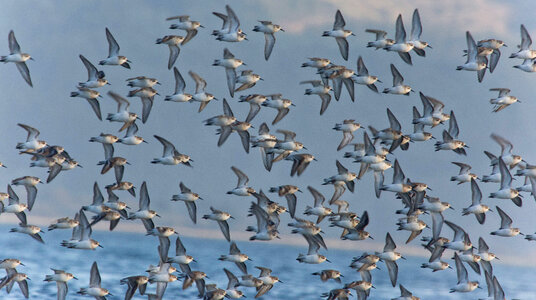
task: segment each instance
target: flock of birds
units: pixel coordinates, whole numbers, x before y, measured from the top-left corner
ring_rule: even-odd
[[[488,299],[506,299],[492,266],[495,257],[482,236],[474,246],[463,228],[443,217],[450,204],[433,196],[427,183],[413,182],[406,178],[397,159],[392,163],[386,158],[399,149],[407,151],[411,143],[436,139],[425,128],[449,124],[435,144],[436,151],[451,151],[465,156],[467,144],[458,138],[460,132],[454,112],[445,113],[445,103],[419,92],[424,110],[413,107],[413,133],[403,134],[401,125],[391,110],[387,109],[389,127],[379,130],[371,126],[364,130],[362,143],[352,143],[355,131],[366,128],[354,120],[344,120],[333,127],[344,135],[336,150],[353,148],[342,156],[360,164],[359,172],[353,173],[337,159],[337,173],[323,180],[322,185],[333,185],[334,191],[326,207],[325,196],[312,186],[306,187],[315,201],[301,215],[296,211],[299,188],[293,185],[270,187],[268,191],[286,199],[287,207],[272,201],[265,193],[250,186],[248,176],[234,165],[230,168],[238,178],[237,185],[226,193],[241,197],[256,197],[249,210],[257,222],[245,230],[253,233],[249,240],[268,241],[279,238],[280,214],[290,213],[292,233],[302,235],[309,245],[307,253],[297,256],[298,263],[319,264],[330,260],[318,251],[327,248],[320,225],[326,216],[331,227],[340,227],[342,240],[358,241],[372,238],[366,230],[370,218],[366,210],[358,214],[350,209],[350,204],[341,198],[347,189],[354,193],[356,181],[373,172],[376,198],[383,192],[392,192],[401,202],[398,230],[410,232],[406,244],[411,242],[429,227],[432,235],[422,237],[423,246],[430,251],[430,260],[421,266],[434,272],[451,268],[451,263],[441,260],[445,249],[453,250],[458,281],[449,292],[470,292],[483,285],[470,279],[466,265],[476,274],[484,276],[488,291]],[[80,208],[73,218],[58,218],[47,230],[72,229],[72,236],[60,245],[73,250],[94,250],[101,245],[91,237],[93,224],[108,221],[111,232],[121,220],[141,221],[147,234],[158,237],[159,264],[148,268],[148,274],[126,277],[119,283],[127,285],[125,299],[131,299],[137,291],[143,295],[148,284],[156,284],[156,292],[147,299],[163,299],[167,284],[181,279],[185,290],[195,283],[202,299],[245,298],[242,288],[256,290],[255,299],[267,293],[280,281],[269,268],[257,266],[259,277],[248,272],[249,256],[241,251],[231,237],[228,221],[232,215],[213,207],[201,218],[216,221],[229,245],[229,254],[220,255],[219,261],[236,263],[240,276],[223,267],[229,280],[226,289],[205,282],[207,273],[192,270],[189,264],[193,261],[178,235],[175,241],[175,254],[170,256],[171,237],[178,233],[172,227],[156,226],[152,219],[159,214],[150,208],[150,199],[146,182],[139,188],[139,209],[133,211],[114,193],[123,189],[136,198],[135,185],[122,179],[128,160],[114,154],[114,143],[137,145],[146,141],[137,135],[139,119],[143,124],[148,120],[159,83],[157,79],[140,76],[126,79],[132,89],[127,97],[140,97],[142,104],[142,116],[130,111],[129,99],[111,91],[107,94],[117,102],[117,112],[107,114],[106,120],[122,124],[118,132],[126,131],[124,138],[102,133],[88,141],[103,144],[102,174],[114,169],[116,182],[105,187],[108,198],[106,202],[97,183],[93,187],[93,202]],[[223,99],[223,114],[206,119],[204,125],[217,127],[218,146],[222,146],[234,131],[238,134],[246,154],[253,148],[260,149],[263,167],[270,172],[273,163],[285,160],[293,162],[289,176],[302,175],[315,158],[290,130],[275,130],[281,137],[272,134],[266,122],[259,122],[258,136],[250,136],[252,122],[262,107],[274,108],[277,113],[271,124],[275,125],[288,114],[293,103],[281,94],[251,94],[239,96],[239,102],[251,105],[245,121],[237,121],[227,100]],[[461,214],[475,216],[478,224],[484,224],[491,207],[483,203],[478,181],[500,183],[499,189],[488,197],[511,200],[518,206],[522,205],[521,193],[530,192],[536,195],[536,168],[514,153],[512,143],[493,133],[492,138],[502,148],[499,156],[485,151],[493,167],[490,174],[478,177],[467,163],[453,162],[460,170],[450,181],[471,185],[472,203]],[[397,281],[398,269],[397,260],[402,258],[391,235],[386,233],[384,249],[374,253],[364,253],[352,260],[350,267],[358,271],[360,279],[342,284],[341,271],[324,268],[312,274],[324,281],[332,280],[342,285],[323,294],[326,299],[348,299],[354,290],[359,299],[367,299],[373,287],[371,273],[380,261],[385,264],[393,287],[398,284],[401,296],[393,299],[419,299]],[[354,102],[354,84],[365,85],[378,94],[378,77],[370,75],[361,57],[358,57],[356,71],[341,65],[336,65],[326,58],[311,58],[301,67],[312,68],[321,78],[300,82],[311,86],[305,90],[305,95],[318,95],[322,102],[319,114],[325,113],[333,96],[338,101],[344,85],[350,98]],[[187,72],[196,84],[195,93],[187,94],[184,77],[175,65],[182,47],[195,37],[202,25],[188,16],[167,18],[175,22],[170,28],[186,31],[186,36],[169,35],[156,39],[156,44],[167,44],[170,52],[167,68],[173,70],[176,82],[174,94],[165,97],[166,102],[200,102],[199,113],[216,97],[207,91],[207,82],[194,71]],[[0,212],[16,214],[21,223],[10,231],[28,235],[44,244],[41,227],[28,224],[27,214],[34,206],[40,179],[31,175],[12,180],[5,193],[0,193]],[[81,167],[62,146],[53,146],[39,139],[40,130],[25,124],[17,124],[28,133],[26,140],[15,147],[31,159],[30,166],[48,168],[47,184],[62,172]],[[431,45],[421,40],[422,27],[418,9],[413,12],[411,35],[407,37],[401,15],[397,17],[395,40],[389,39],[385,30],[366,29],[376,37],[367,47],[398,53],[404,63],[412,64],[411,50],[423,58]],[[498,64],[504,42],[494,39],[475,41],[467,31],[466,63],[456,69],[477,72],[478,82],[483,80],[486,70],[492,73]],[[216,59],[212,65],[224,68],[230,97],[255,86],[262,78],[251,70],[236,71],[245,63],[225,48],[221,59]],[[88,80],[79,84],[71,96],[86,99],[99,120],[102,116],[98,98],[102,96],[96,89],[109,84],[103,73],[81,54],[81,60],[88,72]],[[211,33],[221,42],[240,42],[248,38],[233,10],[227,5],[225,13],[213,12],[224,23]],[[24,297],[29,298],[27,276],[16,269],[24,264],[16,258],[4,258],[0,264],[7,274],[0,282],[0,288],[9,294],[16,281]],[[32,56],[22,52],[12,30],[8,35],[10,55],[0,56],[0,62],[14,62],[25,81],[32,86],[29,68],[26,63]],[[151,160],[153,164],[191,166],[191,157],[178,151],[172,142],[161,136],[153,135],[164,146],[162,155]],[[335,38],[343,59],[348,61],[349,49],[348,37],[355,34],[348,30],[341,12],[337,10],[332,30],[324,31],[322,36]],[[536,50],[531,49],[532,40],[522,24],[520,50],[509,57],[524,60],[516,69],[535,73]],[[132,62],[120,54],[120,47],[110,31],[105,29],[110,54],[99,65],[129,68]],[[89,286],[79,289],[79,294],[105,299],[110,292],[102,286],[97,261],[91,266]],[[184,202],[191,220],[195,225],[198,216],[196,202],[202,197],[181,182],[179,193],[170,200]],[[269,21],[262,21],[252,29],[265,35],[264,59],[269,59],[276,42],[275,34],[284,28]],[[500,228],[490,234],[508,238],[522,234],[505,211],[495,206],[501,220]],[[67,271],[52,269],[54,274],[45,276],[45,281],[58,283],[58,299],[65,299],[68,293],[67,281],[77,278]],[[382,90],[385,94],[408,95],[414,89],[404,83],[404,78],[392,63],[393,86]],[[518,100],[505,88],[493,88],[500,95],[490,101],[497,113]],[[517,189],[512,186],[512,172],[516,167],[516,176],[525,176],[525,184]],[[25,186],[27,201],[23,204],[11,186]],[[385,181],[384,172],[393,168],[392,181]],[[444,223],[454,232],[453,239],[444,238],[450,233],[443,230]],[[431,216],[431,224],[422,220],[422,216]],[[536,235],[525,235],[526,240],[536,240]],[[90,222],[86,213],[93,214]]]

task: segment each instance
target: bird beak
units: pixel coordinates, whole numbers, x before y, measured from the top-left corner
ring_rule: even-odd
[[[280,28],[280,31],[284,32],[286,31],[282,28]]]
[[[162,85],[160,84],[162,83],[158,82],[155,84]]]
[[[79,164],[78,163],[77,167],[83,168],[83,166]]]
[[[157,217],[162,217],[158,214],[156,214]]]
[[[369,239],[375,240],[374,239],[373,237],[369,235]]]
[[[129,162],[126,162],[126,164],[131,165]]]
[[[331,262],[329,259],[326,259],[326,262],[332,263]]]
[[[103,246],[99,244],[98,247],[103,248]]]
[[[35,61],[35,59],[31,57],[29,59],[33,61]]]
[[[304,145],[303,148],[303,149],[308,150]]]
[[[141,142],[146,143],[148,144],[148,142],[144,140]]]
[[[73,279],[78,280],[78,278],[73,276]]]

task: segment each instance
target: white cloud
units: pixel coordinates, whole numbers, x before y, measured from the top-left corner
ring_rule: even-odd
[[[389,24],[389,27],[381,26],[389,31],[394,31],[394,22],[398,14],[402,13],[408,31],[411,24],[411,15],[415,7],[419,9],[425,32],[431,32],[443,29],[443,35],[454,30],[444,30],[444,29],[469,30],[476,33],[504,35],[509,33],[507,22],[512,14],[512,9],[507,3],[484,0],[467,1],[463,0],[439,1],[420,0],[412,1],[386,0],[382,1],[328,0],[319,0],[313,3],[309,1],[287,1],[287,3],[264,1],[263,5],[267,7],[268,12],[278,16],[280,23],[284,24],[285,30],[294,33],[303,32],[307,27],[326,26],[328,30],[333,21],[336,9],[340,9],[347,22],[378,23]],[[287,7],[282,11],[280,7]]]

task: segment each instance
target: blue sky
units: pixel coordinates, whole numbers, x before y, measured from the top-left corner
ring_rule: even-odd
[[[15,124],[22,123],[39,128],[42,140],[61,145],[85,167],[61,174],[49,185],[40,185],[35,209],[28,215],[30,224],[34,220],[46,223],[58,217],[71,215],[91,201],[94,180],[102,187],[113,182],[113,174],[101,175],[96,163],[103,158],[102,146],[87,141],[101,132],[117,133],[118,125],[96,119],[85,99],[68,97],[78,82],[86,80],[86,71],[77,55],[82,54],[95,64],[108,55],[104,27],[110,29],[121,47],[121,53],[132,61],[132,69],[103,66],[111,85],[99,90],[105,96],[100,101],[103,114],[115,111],[116,103],[105,93],[110,90],[124,95],[128,94],[125,78],[143,75],[157,78],[162,84],[147,124],[140,124],[139,134],[150,143],[137,146],[115,145],[116,154],[126,157],[132,165],[126,167],[125,179],[139,186],[146,179],[154,208],[163,216],[156,224],[176,226],[182,231],[212,236],[216,224],[201,221],[193,228],[183,204],[169,201],[179,190],[178,183],[182,181],[206,200],[198,202],[198,215],[206,213],[210,206],[227,210],[238,219],[230,225],[236,236],[255,220],[245,217],[251,198],[241,198],[224,194],[236,185],[236,178],[229,167],[236,166],[250,176],[250,185],[266,192],[272,185],[293,184],[305,190],[310,184],[329,198],[334,190],[331,186],[321,186],[322,179],[336,173],[335,159],[356,172],[359,166],[341,158],[344,151],[335,151],[342,135],[330,128],[347,118],[378,128],[387,128],[386,107],[390,108],[400,121],[404,132],[411,131],[412,105],[422,110],[417,92],[409,97],[374,94],[365,87],[356,86],[356,102],[352,103],[344,90],[340,102],[333,101],[324,115],[319,117],[320,100],[315,96],[304,96],[299,81],[317,78],[314,70],[298,67],[309,57],[326,57],[355,70],[357,57],[361,54],[371,74],[378,75],[383,82],[379,89],[392,85],[389,63],[394,63],[412,88],[444,101],[447,111],[454,110],[460,127],[460,138],[470,146],[467,158],[448,152],[433,152],[433,141],[411,145],[410,151],[395,153],[407,177],[429,183],[433,195],[451,203],[455,210],[446,212],[445,217],[467,229],[474,244],[482,235],[499,257],[534,254],[533,245],[518,236],[508,239],[488,236],[500,223],[497,213],[488,213],[485,226],[478,225],[473,216],[461,217],[461,209],[470,205],[470,185],[455,186],[448,178],[459,171],[450,161],[467,162],[479,176],[490,171],[489,162],[482,150],[498,153],[500,149],[488,136],[493,132],[508,138],[514,145],[515,152],[534,164],[534,104],[531,100],[533,75],[511,68],[520,61],[507,58],[520,41],[519,26],[524,23],[530,33],[536,32],[531,8],[517,2],[478,1],[383,1],[376,3],[361,1],[213,1],[209,2],[163,1],[157,4],[143,1],[83,2],[15,2],[4,3],[0,26],[5,37],[0,53],[8,53],[7,34],[13,28],[22,50],[36,59],[28,63],[35,88],[28,87],[12,64],[0,65],[0,88],[2,92],[0,130],[4,140],[0,160],[9,167],[0,171],[0,183],[8,184],[13,178],[25,175],[46,177],[45,169],[29,168],[29,158],[18,153],[14,148],[27,134]],[[289,178],[291,162],[277,162],[270,173],[264,170],[257,149],[246,155],[235,133],[218,149],[214,128],[203,126],[203,120],[222,113],[221,101],[212,101],[202,113],[197,113],[198,104],[164,102],[162,96],[172,94],[174,87],[173,73],[167,69],[168,48],[154,43],[156,39],[168,34],[185,34],[170,29],[165,17],[188,14],[205,26],[193,40],[183,47],[176,64],[186,81],[188,93],[196,86],[187,73],[191,69],[206,79],[208,91],[220,98],[227,98],[238,119],[245,119],[249,106],[229,97],[223,68],[211,66],[213,60],[222,57],[223,48],[227,47],[265,80],[244,93],[281,93],[296,104],[286,118],[270,129],[287,129],[297,132],[297,138],[318,158],[300,178]],[[413,54],[414,66],[405,65],[396,54],[364,47],[374,36],[363,31],[367,28],[385,29],[393,38],[395,17],[402,12],[408,33],[411,25],[411,13],[418,7],[424,28],[422,38],[433,46],[424,59]],[[357,183],[357,193],[346,192],[343,197],[357,213],[368,210],[371,220],[368,229],[376,240],[369,247],[380,247],[386,232],[391,232],[399,245],[405,241],[407,233],[396,233],[394,210],[401,205],[387,192],[379,199],[374,198],[372,174]],[[496,71],[478,84],[475,73],[455,71],[456,66],[464,63],[465,33],[468,29],[476,39],[499,38],[507,43]],[[211,11],[224,11],[225,2],[233,7],[250,41],[228,44],[216,41],[209,33],[222,25]],[[349,38],[350,60],[342,61],[335,40],[321,37],[322,31],[331,29],[336,9],[341,9],[349,28],[357,35]],[[484,198],[484,202],[491,206],[500,205],[524,233],[531,233],[536,229],[531,219],[534,201],[526,194],[523,208],[517,208],[511,202]],[[174,143],[179,151],[191,155],[194,167],[151,165],[150,160],[161,155],[161,146],[153,137],[153,133],[162,136]],[[276,45],[269,62],[263,60],[264,37],[251,31],[258,20],[266,19],[281,25],[287,31],[277,35]],[[487,89],[507,86],[521,101],[497,114],[491,113],[490,98],[497,96]],[[263,121],[271,122],[277,112],[264,107],[252,123],[257,129]],[[298,212],[312,204],[312,197],[307,192],[298,195]],[[496,184],[479,184],[485,197],[498,188]],[[125,192],[118,195],[132,207],[137,207],[138,201]],[[142,229],[141,224],[121,222],[118,230]],[[142,105],[137,98],[130,98],[132,110],[139,113]],[[327,229],[327,222],[322,224],[329,236],[336,238],[340,233]],[[361,247],[360,242],[347,242],[342,247]],[[304,243],[300,236],[282,241]],[[1,215],[0,221],[16,221],[10,216]],[[430,131],[440,137],[443,126]],[[450,230],[445,227],[442,235],[452,238]],[[18,195],[25,199],[24,189],[16,188]],[[392,171],[387,171],[386,180],[390,181]],[[359,131],[354,142],[362,139]],[[284,201],[273,195],[271,200]]]

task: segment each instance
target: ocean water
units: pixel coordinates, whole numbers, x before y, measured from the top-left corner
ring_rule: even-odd
[[[69,290],[67,299],[90,299],[76,294],[80,287],[88,287],[91,264],[97,261],[102,279],[102,287],[109,289],[112,295],[107,299],[123,299],[127,287],[119,284],[120,279],[128,276],[142,275],[149,264],[158,264],[158,238],[136,233],[94,231],[93,238],[99,241],[103,247],[94,251],[66,249],[59,245],[62,239],[70,238],[70,231],[52,231],[45,234],[46,245],[40,244],[27,236],[15,233],[8,233],[10,226],[0,225],[0,258],[20,258],[25,265],[19,267],[18,271],[28,274],[30,278],[29,285],[31,299],[56,299],[56,284],[44,282],[45,275],[53,273],[49,268],[63,269],[75,275],[80,280],[71,280],[68,284]],[[349,267],[352,257],[361,255],[359,251],[336,250],[322,251],[331,262],[318,265],[299,264],[295,259],[298,255],[307,251],[306,247],[300,247],[274,244],[269,242],[237,242],[238,247],[252,259],[247,265],[250,273],[258,275],[257,265],[271,268],[283,283],[278,283],[261,299],[321,299],[320,294],[341,286],[333,281],[324,283],[311,273],[324,269],[338,269],[344,274],[343,282],[349,282],[360,279],[359,273]],[[456,284],[456,270],[450,269],[433,273],[429,270],[420,268],[420,264],[426,261],[424,257],[407,257],[407,260],[398,260],[399,269],[398,282],[423,299],[476,299],[486,297],[487,293],[484,278],[478,275],[468,268],[470,280],[478,280],[483,288],[467,294],[449,293],[449,288]],[[204,271],[209,277],[206,283],[217,283],[219,287],[226,288],[227,279],[223,271],[224,267],[239,275],[240,271],[233,263],[217,261],[219,255],[228,253],[228,243],[224,240],[201,239],[183,237],[182,240],[189,254],[194,256],[197,262],[192,264],[192,269]],[[534,284],[536,268],[505,265],[500,263],[494,263],[494,273],[498,278],[508,298],[536,299],[536,290]],[[373,286],[369,299],[390,299],[399,296],[399,288],[391,286],[385,265],[379,262],[379,270],[372,270]],[[197,290],[194,286],[186,290],[181,290],[182,282],[174,282],[168,285],[164,299],[197,299]],[[24,299],[16,285],[9,296],[5,290],[0,290],[0,299]],[[241,288],[249,299],[255,297],[255,291],[250,288]],[[172,247],[169,254],[174,254],[175,238],[172,238]],[[153,292],[156,285],[149,285],[146,292]],[[446,252],[443,260],[454,263],[446,257],[452,253]],[[137,294],[133,299],[148,299]],[[295,239],[303,239],[300,235]]]

